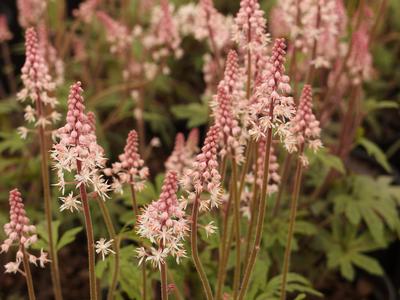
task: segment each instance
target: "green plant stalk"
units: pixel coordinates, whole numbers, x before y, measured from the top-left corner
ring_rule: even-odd
[[[215,297],[216,299],[220,299],[221,297],[222,291],[222,287],[224,282],[225,264],[226,259],[224,258],[228,255],[229,249],[228,251],[229,248],[227,244],[228,232],[229,215],[232,199],[231,194],[232,184],[231,182],[230,189],[229,197],[228,201],[225,214],[223,216],[223,230],[221,240],[222,240],[220,250],[220,262],[218,270],[217,281],[217,285]]]
[[[237,166],[236,161],[233,153],[232,155],[232,180],[234,204],[234,222],[236,237],[235,239],[236,243],[236,264],[234,272],[233,298],[236,299],[240,283],[241,275],[241,241],[240,218],[240,200],[238,196],[237,179],[238,181]]]
[[[130,184],[131,193],[132,199],[132,207],[135,217],[135,225],[139,214],[139,212],[136,198],[136,194],[135,189],[133,184]],[[142,294],[143,300],[146,300],[147,298],[147,293],[146,284],[147,286],[146,279],[146,264],[143,264],[142,271]]]
[[[283,193],[284,188],[286,185],[286,181],[288,180],[292,156],[289,152],[285,157],[281,176],[281,180],[278,189],[278,191],[272,216],[276,217],[279,211],[281,205],[281,201]]]
[[[130,187],[132,199],[132,208],[134,213],[135,219],[135,224],[136,222],[137,218],[139,214],[137,203],[135,189],[133,184],[130,184]]]
[[[269,171],[270,155],[272,143],[272,130],[273,129],[269,128],[267,133],[266,142],[266,146],[264,162],[264,169],[263,182],[261,192],[261,197],[258,210],[255,239],[254,245],[251,251],[245,271],[243,279],[242,284],[238,298],[240,300],[244,299],[246,294],[250,279],[258,253],[260,249],[263,228],[265,215],[268,184]],[[269,108],[270,113],[270,117],[272,120],[273,106],[272,101]]]
[[[167,280],[167,269],[166,262],[160,264],[161,282],[161,299],[164,300],[168,300]]]
[[[44,128],[39,125],[38,130],[40,148],[41,160],[41,172],[43,191],[46,223],[46,227],[48,236],[49,248],[51,276],[53,286],[53,290],[54,296],[56,300],[63,300],[62,294],[60,277],[58,259],[56,247],[55,242],[53,238],[52,221],[52,215],[51,194],[50,187],[48,154],[47,147],[45,132]],[[40,98],[36,100],[36,108],[39,116],[43,116],[43,109]]]
[[[27,255],[27,254],[23,245],[21,245],[21,249],[23,254],[23,263],[24,269],[28,292],[29,298],[29,300],[35,300],[36,298],[35,294],[34,289],[31,271],[30,269],[29,262]]]
[[[212,300],[213,298],[211,288],[205,272],[202,265],[198,252],[197,238],[198,224],[198,218],[200,199],[200,195],[196,193],[196,196],[193,207],[192,212],[191,235],[191,248],[193,261],[200,278],[207,300]]]
[[[98,300],[98,297],[96,285],[95,264],[95,257],[93,228],[92,225],[90,210],[86,188],[84,184],[81,184],[79,187],[83,208],[85,223],[87,239],[88,260],[89,268],[89,273],[90,295],[90,300]],[[78,174],[81,172],[82,164],[81,160],[77,160],[77,168]]]
[[[254,180],[253,187],[252,191],[253,191],[251,203],[251,208],[250,223],[248,229],[246,240],[246,244],[245,259],[249,257],[250,253],[250,247],[252,239],[252,234],[254,229],[255,221],[256,210],[258,207],[258,198],[259,186],[256,182],[256,180]],[[254,173],[258,175],[258,169],[259,167],[257,163],[258,157],[258,149],[254,149],[255,155],[255,169]]]
[[[114,240],[114,244],[113,249],[115,251],[114,260],[114,267],[113,271],[111,284],[107,295],[107,299],[110,300],[114,299],[114,296],[118,280],[119,274],[119,260],[120,240],[116,233],[115,229],[113,225],[111,217],[107,208],[103,200],[97,197],[96,199],[98,203],[105,223],[110,236],[110,238]]]
[[[246,174],[247,174],[251,159],[252,159],[252,155],[254,146],[254,144],[253,140],[250,140],[247,146],[245,158],[245,161],[243,167],[241,171],[240,182],[238,196],[239,199],[241,199],[242,191],[243,191]]]
[[[146,300],[147,298],[147,288],[146,290],[147,285],[146,270],[146,264],[143,264],[142,269],[141,267],[142,271],[142,294],[143,300]]]
[[[297,206],[300,189],[302,176],[302,168],[303,170],[302,164],[300,158],[298,158],[297,161],[294,186],[290,211],[290,216],[288,233],[287,242],[285,250],[283,267],[282,276],[281,293],[280,300],[286,300],[286,293],[287,277],[289,270],[292,243],[296,218],[297,212]],[[304,148],[304,144],[300,146],[299,156],[303,153]]]

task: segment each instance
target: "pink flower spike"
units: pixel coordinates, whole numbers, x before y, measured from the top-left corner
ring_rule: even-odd
[[[58,103],[56,99],[49,96],[49,92],[52,92],[55,88],[55,84],[50,76],[48,66],[44,58],[44,50],[39,48],[39,43],[38,36],[34,28],[28,28],[25,33],[26,60],[21,70],[21,77],[24,87],[17,95],[17,100],[24,101],[28,96],[34,103],[39,102],[44,105],[48,105],[53,109]],[[45,123],[42,119],[41,126],[51,122],[47,119]],[[44,118],[44,115],[35,115],[36,118]]]
[[[111,53],[123,53],[127,51],[131,46],[133,39],[133,37],[127,26],[113,19],[106,13],[102,11],[97,12],[97,16],[100,21],[103,25],[105,29],[106,33],[106,39],[111,45],[110,49]]]
[[[220,201],[221,195],[220,181],[221,177],[218,171],[218,165],[217,154],[220,137],[220,130],[217,125],[213,125],[208,132],[200,154],[198,154],[192,168],[186,172],[184,177],[182,180],[184,186],[189,188],[191,185],[197,194],[208,192],[210,195],[210,199],[202,199],[200,207],[201,210],[208,210],[214,207],[218,207]],[[189,193],[189,199],[192,200],[195,198],[195,193]]]
[[[303,88],[298,109],[296,115],[292,121],[292,126],[291,130],[296,142],[294,146],[296,150],[300,149],[307,144],[312,150],[316,151],[323,146],[320,140],[320,134],[321,130],[318,121],[312,111],[312,89],[310,85],[305,85]]]
[[[267,42],[268,37],[266,33],[266,20],[264,17],[264,13],[261,9],[258,0],[241,0],[240,5],[240,9],[236,16],[235,21],[233,28],[233,40],[244,50],[249,50],[253,53],[260,52]]]
[[[116,175],[113,185],[116,191],[122,191],[122,185],[125,183],[133,185],[136,191],[141,191],[144,187],[145,182],[149,175],[149,171],[140,155],[138,150],[139,142],[139,138],[137,133],[135,130],[131,130],[128,135],[124,149],[124,153],[119,156],[119,162],[112,164],[112,173]]]
[[[42,18],[47,6],[46,0],[17,0],[17,6],[19,15],[18,16],[18,20],[22,28],[26,28],[30,26],[36,26]]]
[[[32,244],[36,243],[37,239],[36,232],[36,228],[34,225],[30,225],[30,221],[26,214],[26,213],[21,195],[18,189],[14,189],[9,192],[10,215],[10,222],[4,225],[4,231],[8,238],[1,245],[0,253],[9,251],[9,249],[13,244],[18,246],[18,251],[16,257],[15,262],[10,262],[5,265],[6,273],[16,273],[22,260],[22,248],[24,248],[26,252]],[[29,261],[36,265],[36,260],[45,255],[42,251],[40,257],[36,257],[28,252]],[[48,261],[43,261],[43,265],[41,262],[41,267],[44,267],[44,263]]]
[[[157,248],[148,253],[143,248],[139,248],[138,255],[142,262],[144,257],[147,256],[146,261],[151,261],[154,266],[160,267],[160,264],[165,262],[165,258],[169,255],[176,258],[178,264],[180,258],[186,255],[182,242],[189,229],[182,203],[178,202],[176,194],[178,189],[178,183],[177,174],[172,171],[166,174],[159,199],[153,202],[144,209],[138,220],[139,224],[138,231],[139,235],[150,240]]]
[[[66,125],[58,129],[59,142],[53,146],[51,157],[55,162],[54,166],[57,171],[59,181],[57,185],[59,185],[64,193],[65,189],[64,171],[70,172],[75,171],[75,179],[78,183],[78,186],[91,184],[95,192],[105,199],[110,188],[98,172],[99,168],[103,168],[105,161],[103,148],[97,144],[97,140],[94,128],[94,119],[92,114],[90,118],[85,113],[84,99],[82,95],[83,90],[79,81],[71,86],[68,101],[68,110],[66,120]],[[78,168],[78,160],[81,164]]]
[[[286,96],[292,91],[289,82],[289,78],[285,73],[284,61],[285,62],[286,47],[284,39],[276,39],[266,66],[266,69],[262,75],[262,84],[257,86],[250,108],[250,121],[251,125],[250,134],[257,140],[261,137],[265,136],[267,130],[272,129],[283,139],[289,134],[288,125],[295,112],[294,103],[292,97]]]
[[[92,21],[96,11],[97,6],[98,6],[100,1],[98,0],[87,0],[81,3],[80,2],[79,8],[74,10],[73,14],[76,18],[81,19],[84,23],[88,24]]]

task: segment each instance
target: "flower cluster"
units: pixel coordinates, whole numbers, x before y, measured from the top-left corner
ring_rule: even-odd
[[[165,167],[167,171],[173,171],[177,173],[179,179],[183,178],[182,177],[192,165],[194,158],[195,153],[198,151],[198,130],[192,130],[189,135],[189,137],[185,143],[185,138],[183,134],[179,133],[176,135],[174,148],[173,151],[165,163]]]
[[[30,225],[30,221],[26,214],[20,192],[16,189],[9,192],[10,216],[10,222],[4,225],[4,230],[7,238],[1,245],[0,253],[4,252],[8,252],[10,247],[14,244],[18,246],[18,251],[14,262],[10,262],[5,265],[6,273],[15,273],[18,271],[25,251],[28,256],[29,262],[37,266],[37,262],[43,269],[45,264],[50,261],[47,258],[47,254],[41,250],[40,256],[36,257],[35,255],[31,254],[26,251],[29,247],[37,241],[36,228],[34,225]]]
[[[301,150],[304,146],[308,145],[312,150],[316,151],[323,146],[320,139],[320,130],[319,122],[316,118],[312,111],[312,90],[310,85],[305,85],[303,88],[298,109],[296,115],[293,119],[291,123],[291,129],[295,142],[293,145],[293,150]],[[302,157],[303,164],[307,165],[308,163],[306,158]]]
[[[352,40],[352,44],[350,53],[349,58],[347,62],[347,67],[349,70],[350,80],[353,85],[359,85],[363,80],[367,80],[371,78],[373,72],[372,61],[372,57],[371,53],[369,49],[370,45],[370,21],[372,12],[368,10],[365,11],[366,17],[361,22],[358,29],[353,33]]]
[[[211,196],[206,199],[201,199],[200,204],[200,211],[208,210],[218,206],[221,198],[221,177],[218,171],[217,153],[220,136],[220,129],[217,125],[213,125],[208,132],[200,154],[198,154],[195,161],[194,161],[191,169],[187,170],[182,180],[182,183],[186,190],[190,190],[192,186],[195,191],[189,193],[188,200],[192,201],[199,195],[204,192],[208,192]]]
[[[155,6],[152,12],[151,23],[149,31],[143,38],[143,43],[146,49],[151,50],[153,61],[161,61],[171,54],[174,54],[176,58],[181,57],[183,53],[180,47],[181,41],[176,22],[172,15],[173,7],[169,4],[168,0],[162,0],[160,6]]]
[[[5,42],[12,39],[13,36],[9,29],[6,16],[1,14],[0,15],[0,43]]]
[[[71,172],[75,171],[75,179],[78,187],[83,184],[92,186],[95,192],[104,199],[107,197],[108,185],[98,171],[98,168],[103,168],[105,162],[104,151],[97,143],[97,141],[93,126],[93,121],[85,113],[85,108],[83,101],[81,83],[77,82],[71,86],[68,101],[68,110],[66,120],[66,125],[58,129],[57,133],[59,138],[59,142],[53,146],[51,157],[55,161],[54,168],[56,169],[59,182],[57,184],[64,194],[66,183],[64,177],[64,171]]]
[[[276,29],[275,35],[289,34],[296,48],[301,50],[304,54],[311,54],[316,43],[316,56],[312,62],[316,68],[323,67],[327,68],[331,67],[332,62],[340,53],[340,37],[344,32],[346,28],[346,18],[345,11],[341,0],[308,0],[298,2],[294,0],[284,0],[279,3],[273,16],[281,15],[281,22],[272,27]]]
[[[32,26],[36,26],[42,19],[47,6],[46,0],[17,0],[18,16],[18,20],[21,27],[26,28]]]
[[[251,53],[256,53],[262,50],[268,41],[268,37],[266,34],[266,20],[264,16],[264,13],[261,9],[258,0],[241,0],[240,5],[240,9],[236,16],[235,21],[233,27],[233,37],[234,41],[238,44],[241,49],[246,50],[250,50]]]
[[[113,190],[117,192],[122,192],[122,186],[126,183],[133,186],[136,191],[141,191],[149,175],[149,169],[145,166],[144,161],[140,156],[138,149],[138,135],[135,130],[131,130],[128,135],[124,149],[124,153],[119,155],[119,162],[112,163],[112,168],[104,170],[106,175],[110,176],[115,175],[112,186]]]
[[[99,6],[100,0],[87,0],[80,3],[79,8],[74,10],[73,13],[74,16],[79,19],[86,24],[91,22],[93,19],[95,15],[98,4]]]
[[[293,98],[286,95],[291,92],[291,88],[289,84],[289,78],[285,73],[285,69],[284,65],[285,59],[285,43],[283,39],[276,39],[264,73],[262,83],[257,88],[251,104],[250,111],[251,125],[250,134],[257,139],[264,136],[269,129],[275,129],[277,134],[286,141],[289,141],[290,132],[288,128],[289,121],[291,120],[295,112]],[[289,144],[284,145],[288,148]]]
[[[123,24],[117,21],[112,18],[106,13],[102,11],[98,11],[96,15],[105,28],[107,41],[109,42],[111,46],[110,49],[111,53],[123,53],[130,49],[133,39],[132,35],[128,28]]]
[[[217,94],[215,97],[215,102],[217,103],[217,107],[215,109],[215,123],[220,129],[221,142],[222,148],[220,153],[222,157],[230,152],[234,157],[237,162],[241,162],[243,158],[242,155],[243,150],[239,141],[241,130],[240,126],[238,121],[233,114],[232,107],[232,101],[231,97],[227,92],[223,85],[219,85]]]
[[[49,37],[48,29],[45,23],[43,21],[38,25],[38,29],[39,47],[40,51],[43,51],[43,57],[46,58],[49,68],[53,72],[55,80],[55,83],[58,87],[64,83],[64,62],[59,58],[56,48],[52,44]]]
[[[25,35],[26,59],[21,71],[21,77],[24,87],[17,95],[17,99],[23,102],[29,97],[35,106],[35,108],[28,104],[25,109],[25,120],[30,123],[35,123],[35,126],[42,126],[43,128],[53,123],[57,122],[60,118],[60,114],[54,110],[55,107],[58,103],[57,99],[49,95],[55,88],[55,84],[50,76],[48,66],[44,58],[44,51],[40,47],[37,32],[32,28],[27,28]],[[28,131],[24,126],[18,129],[22,137],[25,138]],[[45,110],[46,105],[51,108],[49,110]]]
[[[159,199],[153,202],[144,209],[138,220],[138,234],[143,237],[148,239],[157,246],[151,248],[149,253],[145,248],[141,247],[137,250],[140,265],[145,260],[150,261],[154,267],[158,266],[160,268],[161,264],[165,263],[165,259],[169,255],[176,258],[178,264],[181,258],[186,256],[186,252],[182,243],[189,230],[183,203],[178,201],[176,194],[178,189],[178,183],[177,174],[172,171],[167,173]]]

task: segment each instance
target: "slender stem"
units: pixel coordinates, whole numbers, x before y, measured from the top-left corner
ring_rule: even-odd
[[[139,214],[137,202],[136,198],[136,194],[135,189],[133,184],[130,184],[131,193],[132,199],[132,207],[135,217],[135,225]],[[142,269],[142,299],[145,300],[146,300],[147,296],[147,292],[146,273],[146,264],[143,264]]]
[[[254,144],[253,140],[250,140],[247,146],[246,150],[245,161],[241,172],[239,189],[238,196],[239,199],[241,199],[241,195],[244,187],[245,178],[248,172],[248,170],[252,156],[254,145]]]
[[[135,189],[133,184],[130,184],[131,193],[132,199],[132,207],[135,217],[136,220],[139,214],[137,203]]]
[[[251,203],[251,207],[250,222],[248,229],[246,240],[246,244],[245,259],[249,257],[250,253],[250,247],[252,238],[252,234],[254,229],[255,221],[255,217],[259,203],[258,204],[258,199],[259,185],[258,185],[256,180],[254,180],[253,187],[252,191],[253,191]],[[257,162],[258,158],[258,149],[254,149],[255,155],[255,162]],[[255,165],[255,169],[254,173],[258,175],[258,169],[259,167],[257,163]]]
[[[250,279],[258,253],[260,249],[263,228],[266,208],[266,201],[268,185],[267,186],[269,173],[270,154],[272,143],[272,129],[270,128],[267,133],[266,142],[265,156],[264,161],[264,169],[263,182],[261,192],[261,197],[258,210],[258,214],[257,219],[255,240],[254,245],[250,253],[250,256],[246,267],[242,284],[240,292],[238,298],[239,300],[244,299],[246,294]],[[269,109],[270,113],[270,117],[272,120],[273,106],[272,101]]]
[[[213,298],[211,288],[207,278],[207,276],[203,268],[198,252],[197,238],[197,234],[198,226],[197,226],[200,201],[200,195],[196,193],[196,196],[193,207],[192,213],[191,236],[191,248],[193,261],[202,283],[203,287],[207,300],[212,300]]]
[[[41,173],[44,197],[46,223],[49,245],[49,252],[51,263],[50,265],[54,296],[56,300],[63,300],[62,294],[60,278],[58,259],[56,247],[55,242],[53,238],[52,221],[52,212],[51,197],[50,184],[49,173],[48,150],[46,141],[45,130],[43,126],[39,126],[38,131],[40,148],[41,160]],[[36,102],[36,108],[39,116],[43,116],[43,106],[39,98]]]
[[[142,269],[142,299],[145,300],[147,299],[147,285],[146,268],[146,264],[143,264]]]
[[[161,299],[164,300],[168,300],[167,280],[167,267],[166,262],[162,262],[160,265],[161,279]]]
[[[96,286],[95,265],[94,237],[90,211],[87,194],[86,188],[84,184],[80,184],[79,188],[84,211],[84,215],[85,223],[87,238],[88,262],[89,266],[89,273],[90,295],[90,300],[97,300],[98,298],[97,290]],[[81,172],[82,164],[81,160],[77,160],[77,169],[79,174]]]
[[[182,297],[181,293],[177,287],[177,286],[173,277],[173,275],[168,269],[167,271],[168,279],[175,287],[173,291],[175,296],[176,300],[183,300],[183,295]]]
[[[114,296],[118,281],[119,276],[120,262],[120,236],[116,236],[112,239],[114,239],[114,249],[115,253],[114,258],[114,267],[111,284],[108,292],[107,299],[110,300],[114,299]]]
[[[238,196],[237,179],[238,179],[237,170],[237,166],[236,161],[232,153],[232,180],[234,205],[234,222],[236,237],[236,264],[234,272],[233,298],[236,299],[240,283],[241,267],[241,241],[240,218],[240,200]]]
[[[8,80],[10,91],[14,94],[16,93],[17,89],[13,65],[12,61],[9,47],[7,43],[3,42],[4,43],[0,43],[1,44],[2,56],[5,63],[5,72]]]
[[[217,285],[215,297],[216,299],[220,299],[221,297],[222,292],[222,288],[224,281],[225,265],[226,265],[225,261],[226,261],[225,257],[228,256],[228,250],[229,248],[227,244],[228,232],[229,214],[232,200],[232,196],[230,191],[228,202],[226,208],[225,214],[223,216],[223,227],[222,225],[223,230],[221,239],[220,256],[220,261],[218,270],[217,281]],[[231,182],[230,189],[232,189],[232,180]]]
[[[30,269],[29,262],[27,254],[23,245],[21,245],[21,249],[23,254],[23,263],[24,269],[28,292],[29,298],[29,300],[35,300],[36,298],[35,294],[34,289],[31,271]]]
[[[289,269],[292,243],[295,224],[297,211],[297,206],[300,189],[301,184],[302,172],[302,164],[300,159],[298,157],[297,162],[294,187],[292,198],[290,213],[289,227],[288,232],[287,242],[285,251],[283,268],[282,275],[281,293],[280,300],[286,300],[286,291],[287,277]],[[302,153],[303,151],[303,144],[299,152]]]
[[[282,174],[281,175],[281,180],[278,189],[278,191],[274,208],[272,216],[276,217],[280,208],[281,204],[281,200],[284,188],[286,185],[286,181],[288,180],[291,162],[292,156],[289,152],[285,157]]]
[[[107,299],[110,300],[114,299],[114,295],[116,288],[118,280],[119,274],[119,260],[120,240],[116,233],[115,228],[114,228],[111,217],[107,208],[103,200],[97,197],[96,199],[98,203],[105,223],[110,236],[110,238],[114,240],[113,249],[115,253],[114,258],[114,267],[112,275],[112,279],[110,287],[108,291]]]

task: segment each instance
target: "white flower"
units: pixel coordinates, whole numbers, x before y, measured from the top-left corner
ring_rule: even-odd
[[[104,238],[102,238],[98,241],[96,241],[96,247],[95,245],[96,251],[96,253],[99,254],[101,253],[102,257],[102,260],[104,260],[106,255],[108,255],[109,253],[116,254],[114,253],[116,252],[111,249],[109,249],[111,246],[113,242],[113,239],[112,239],[108,241]]]
[[[26,139],[29,131],[26,127],[21,126],[17,128],[17,131],[18,133],[22,139]]]
[[[161,268],[161,263],[165,263],[165,258],[167,257],[169,250],[167,249],[162,249],[160,248],[156,249],[152,247],[151,250],[151,254],[153,255],[148,255],[148,258],[147,256],[146,261],[151,261],[151,262],[154,268],[155,267],[157,266],[160,270]]]
[[[217,230],[217,227],[213,225],[214,221],[211,221],[210,223],[205,226],[204,227],[206,234],[207,238]]]
[[[144,247],[141,247],[136,249],[137,254],[137,258],[139,258],[139,262],[138,265],[141,265],[143,261],[147,256],[147,253]]]
[[[47,263],[51,261],[47,258],[48,254],[49,253],[44,252],[42,247],[40,254],[40,255],[37,260],[39,261],[39,264],[41,268],[44,268],[45,267],[45,263]]]
[[[18,262],[10,262],[5,265],[4,266],[6,270],[5,269],[5,273],[11,273],[15,274],[19,269],[20,261],[16,261]]]
[[[77,200],[73,193],[71,192],[68,196],[64,197],[60,197],[60,199],[63,203],[60,207],[60,211],[67,210],[71,211],[69,212],[74,212],[74,210],[79,211],[81,203],[81,201]]]

